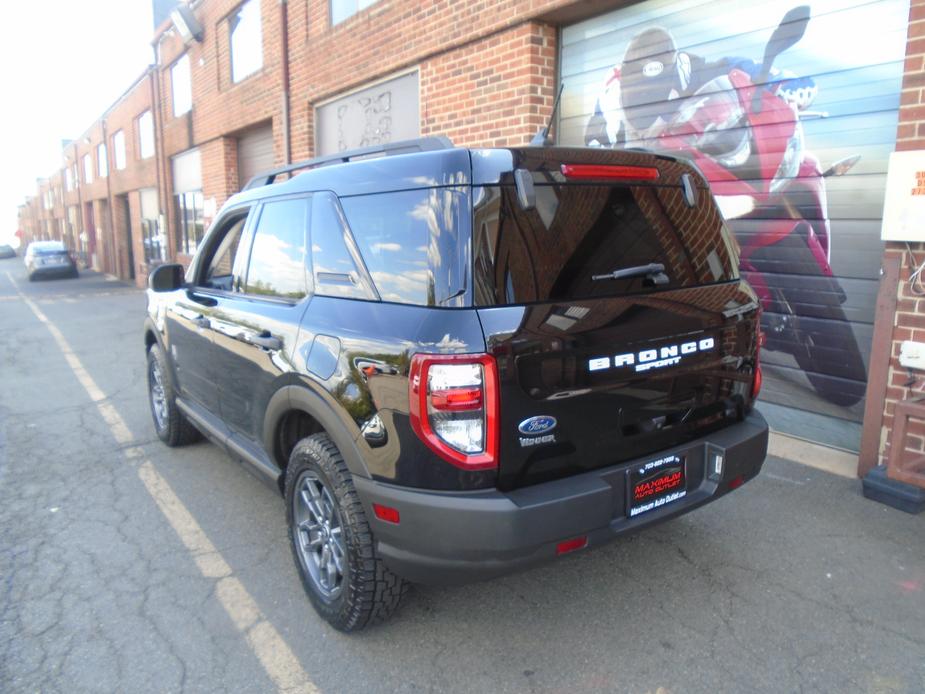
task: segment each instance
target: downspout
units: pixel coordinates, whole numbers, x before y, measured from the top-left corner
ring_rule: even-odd
[[[149,76],[149,83],[151,95],[151,108],[154,121],[153,125],[156,133],[155,140],[155,166],[158,209],[158,218],[162,215],[161,210],[165,209],[163,197],[166,189],[166,183],[161,181],[163,176],[161,158],[162,140],[160,108],[160,99],[159,72],[157,62],[157,47],[152,46],[154,53],[154,61]],[[145,258],[146,272],[150,272],[147,258]],[[156,219],[156,225],[160,226],[160,219]],[[162,233],[158,227],[157,232]]]
[[[106,179],[106,183],[108,207],[108,220],[106,220],[109,229],[108,240],[108,254],[113,263],[111,270],[115,275],[120,277],[121,262],[116,251],[117,246],[115,238],[115,214],[112,196],[111,185],[111,179],[112,171],[110,166],[109,147],[107,126],[107,122],[104,117],[101,121],[102,136],[102,140],[106,154],[106,166],[107,172]]]
[[[282,89],[282,104],[283,154],[284,158],[283,165],[291,164],[290,104],[290,82],[289,59],[288,30],[288,0],[279,0],[280,8],[281,36]]]
[[[167,211],[169,207],[169,196],[167,195],[168,179],[166,158],[164,154],[164,143],[163,120],[161,94],[161,72],[159,68],[158,49],[162,36],[158,39],[157,44],[153,45],[155,64],[154,68],[156,81],[154,110],[155,118],[155,129],[157,134],[155,138],[155,155],[159,176],[159,207],[158,232],[164,234],[167,244],[169,260],[176,261],[176,252],[167,221]],[[160,227],[163,219],[163,229]]]
[[[82,199],[81,190],[80,162],[78,156],[78,147],[76,139],[73,144],[74,159],[75,185],[78,201],[78,212],[77,217],[79,229],[78,234],[79,239],[78,246],[83,257],[84,267],[90,268],[89,248],[84,250],[83,238],[86,234],[86,227],[84,217],[85,212]]]

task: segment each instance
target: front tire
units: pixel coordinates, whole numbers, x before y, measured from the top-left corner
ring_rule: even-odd
[[[346,632],[356,631],[386,620],[396,611],[409,585],[389,570],[378,556],[373,536],[347,466],[336,447],[326,434],[317,434],[301,440],[292,451],[286,471],[285,492],[287,519],[291,550],[305,590],[316,611],[336,629]]]
[[[149,403],[156,432],[158,436],[167,446],[176,447],[188,444],[201,439],[201,434],[179,409],[176,403],[176,394],[169,376],[168,365],[164,354],[159,345],[155,344],[149,350],[147,356],[148,367],[147,371],[148,379]]]

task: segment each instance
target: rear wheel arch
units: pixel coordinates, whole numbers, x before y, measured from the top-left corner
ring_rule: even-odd
[[[289,385],[279,389],[268,401],[264,422],[263,446],[283,472],[293,448],[303,438],[318,433],[327,434],[342,456],[351,474],[369,479],[370,475],[353,437],[332,408],[321,396],[304,387]]]

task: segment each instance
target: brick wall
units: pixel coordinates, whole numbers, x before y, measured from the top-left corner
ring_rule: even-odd
[[[920,374],[911,374],[899,364],[898,357],[901,343],[906,340],[925,341],[925,297],[916,296],[910,289],[909,280],[914,263],[905,243],[887,242],[884,257],[899,257],[901,261],[900,281],[892,333],[892,352],[890,359],[883,424],[880,441],[880,462],[885,463],[889,452],[895,405],[898,401],[925,396],[925,378]],[[925,150],[925,0],[911,0],[910,18],[896,150]],[[918,452],[925,451],[925,422],[912,422],[910,426],[906,449]],[[910,250],[918,263],[925,261],[925,244],[913,243]]]
[[[447,135],[456,144],[462,146],[500,146],[526,143],[549,118],[556,89],[556,31],[552,26],[534,22],[528,22],[451,52],[442,54],[421,64],[420,74],[421,92],[421,135]]]

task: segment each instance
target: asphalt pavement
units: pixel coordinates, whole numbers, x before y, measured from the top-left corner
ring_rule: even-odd
[[[277,691],[364,692],[470,691],[493,692],[925,692],[925,516],[911,516],[860,497],[859,483],[781,459],[769,459],[760,477],[722,500],[661,526],[523,574],[459,588],[415,588],[394,620],[358,635],[342,635],[317,617],[303,594],[287,545],[283,503],[277,493],[208,442],[167,450],[155,437],[147,402],[142,331],[144,293],[91,272],[75,280],[27,282],[19,259],[0,261],[0,692],[254,692]]]

